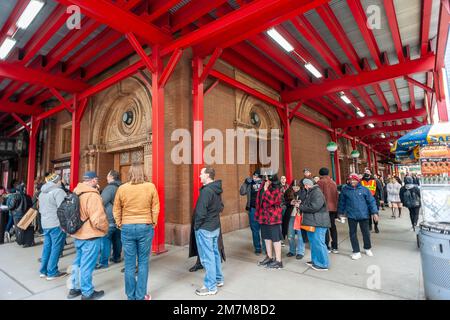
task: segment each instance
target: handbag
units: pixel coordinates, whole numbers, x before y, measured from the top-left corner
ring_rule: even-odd
[[[26,213],[21,219],[19,223],[18,222],[17,227],[23,230],[26,230],[36,217],[38,212],[36,209],[30,208]]]
[[[294,224],[294,230],[301,230],[301,226],[302,216],[301,214],[297,213],[295,217]]]

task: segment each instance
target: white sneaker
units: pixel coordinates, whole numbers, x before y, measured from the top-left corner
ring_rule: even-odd
[[[340,252],[336,249],[332,249],[331,253],[332,252],[333,254],[337,254]]]
[[[356,252],[358,253],[354,253],[351,255],[351,259],[353,260],[357,260],[361,258],[362,257],[360,252]]]
[[[365,250],[365,254],[368,256],[373,257],[373,254],[371,250],[369,249],[367,250]]]

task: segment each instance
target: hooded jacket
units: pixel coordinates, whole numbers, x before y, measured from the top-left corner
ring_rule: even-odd
[[[213,231],[220,228],[220,214],[223,210],[224,206],[223,204],[221,195],[223,191],[222,188],[222,180],[217,180],[203,186],[200,190],[200,194],[195,207],[194,212],[194,216],[193,220],[195,230],[203,229],[209,231]]]
[[[110,225],[115,226],[115,220],[113,214],[113,208],[115,196],[118,189],[122,182],[118,181],[113,181],[106,186],[102,192],[101,195],[106,214],[107,214],[108,221]]]
[[[48,182],[42,186],[40,192],[38,199],[39,199],[39,211],[41,215],[41,223],[43,229],[48,229],[57,227],[61,226],[57,214],[57,210],[60,205],[63,201],[66,195],[66,194],[58,185],[53,182]]]
[[[418,199],[420,199],[420,190],[416,184],[414,184],[414,181],[412,177],[405,177],[405,184],[400,190],[400,197],[402,204],[406,207],[411,208],[406,205],[408,204],[407,201],[405,199],[405,194],[406,190],[409,190],[409,192],[414,193],[415,193]]]
[[[314,184],[307,192],[305,200],[300,204],[300,210],[303,215],[302,224],[306,226],[311,226],[318,227],[327,228],[331,227],[330,217],[327,208],[326,200],[319,186]]]
[[[25,192],[25,185],[21,184],[16,189],[14,194],[10,194],[7,199],[7,203],[6,204],[12,215],[14,219],[21,219],[25,214],[32,204],[32,199]]]
[[[369,219],[369,216],[378,213],[378,208],[377,208],[375,199],[367,188],[362,186],[360,183],[355,187],[348,184],[343,187],[339,197],[338,206],[338,213],[346,213],[349,219],[358,220],[365,220]]]
[[[80,217],[82,221],[85,221],[82,227],[72,236],[77,239],[82,240],[87,240],[105,236],[108,230],[108,221],[104,209],[101,197],[98,190],[83,183],[79,183],[73,192],[78,195],[80,200]]]

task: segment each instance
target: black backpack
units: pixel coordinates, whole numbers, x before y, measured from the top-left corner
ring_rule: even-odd
[[[79,195],[73,193],[69,193],[64,199],[60,205],[57,210],[57,215],[60,223],[60,227],[67,233],[71,235],[75,234],[82,226],[86,222],[81,220],[80,211],[80,202],[79,198],[83,193]]]
[[[417,208],[421,206],[421,202],[419,197],[416,192],[412,189],[406,189],[404,193],[404,205],[408,208]]]

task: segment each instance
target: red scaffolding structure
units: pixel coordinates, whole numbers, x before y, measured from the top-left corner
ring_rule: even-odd
[[[365,148],[369,166],[378,172],[377,156],[386,156],[390,142],[396,137],[392,134],[380,139],[380,133],[406,132],[430,121],[434,100],[441,121],[448,121],[444,82],[444,55],[447,41],[450,12],[448,0],[423,0],[416,24],[420,24],[420,34],[416,36],[419,49],[413,58],[411,47],[401,35],[399,5],[406,6],[407,1],[384,0],[382,9],[390,30],[384,38],[389,37],[388,53],[380,51],[380,36],[366,24],[368,17],[360,0],[333,1],[323,0],[191,0],[48,0],[44,10],[46,14],[39,25],[33,25],[33,34],[12,51],[6,59],[0,61],[0,127],[6,136],[12,136],[25,129],[30,132],[27,189],[32,194],[35,174],[36,145],[39,128],[43,120],[65,109],[72,114],[71,189],[78,183],[80,151],[80,122],[92,96],[145,68],[151,75],[152,113],[152,176],[160,197],[164,199],[164,89],[184,50],[192,48],[193,150],[193,205],[197,199],[200,182],[198,178],[203,162],[203,144],[204,98],[219,82],[242,91],[274,107],[282,123],[284,138],[285,170],[288,180],[292,180],[291,122],[295,117],[329,132],[331,140],[337,142],[340,137],[351,140],[354,148],[359,144]],[[276,100],[214,69],[214,65],[218,58],[241,70],[278,93],[280,98]],[[18,33],[16,22],[30,0],[15,0],[1,29],[0,43]],[[78,29],[70,30],[56,42],[54,36],[73,15],[66,8],[74,4],[84,16]],[[96,77],[134,53],[140,60],[97,83]],[[164,252],[164,201],[162,201],[154,247],[156,252]],[[292,45],[292,51],[286,51],[268,36],[267,31],[273,28]],[[300,112],[302,104],[328,118],[329,126]],[[349,27],[357,31],[367,50],[357,47],[348,34]],[[338,150],[334,155],[338,183],[341,183]],[[216,80],[205,92],[205,80],[209,77]],[[352,18],[344,20],[338,13],[345,10]],[[418,92],[424,96],[422,107],[418,108]],[[60,104],[48,109],[48,102],[57,100]],[[440,16],[433,17],[432,10],[438,7]],[[312,66],[322,77],[313,76]],[[165,66],[162,59],[171,56]],[[11,127],[18,122],[20,127]],[[408,102],[403,95],[405,90]]]

